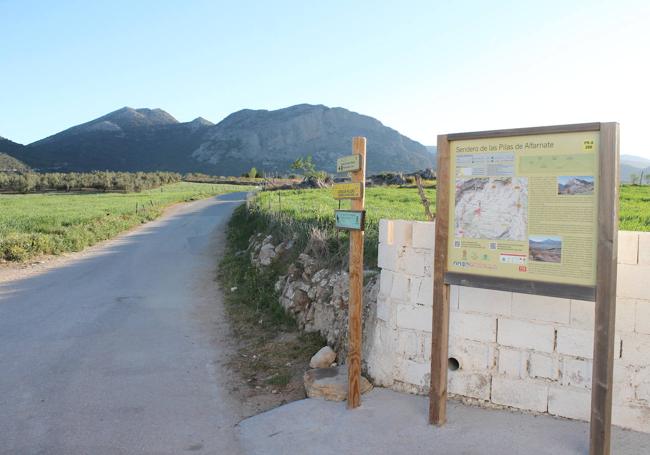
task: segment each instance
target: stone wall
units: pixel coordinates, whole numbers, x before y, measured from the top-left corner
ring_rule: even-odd
[[[590,302],[464,287],[451,286],[449,357],[457,360],[459,368],[449,372],[448,390],[451,394],[489,406],[500,405],[576,419],[589,420],[593,339],[594,303]],[[434,223],[381,220],[379,262],[381,277],[374,322],[368,332],[364,347],[366,369],[376,384],[411,393],[427,393],[429,384],[432,305],[432,277]],[[613,421],[616,425],[650,433],[650,233],[620,232],[616,324]]]
[[[307,332],[319,332],[338,354],[338,360],[341,364],[346,359],[349,280],[347,272],[326,267],[316,257],[305,252],[295,252],[294,240],[275,240],[272,235],[257,234],[251,237],[248,251],[252,264],[259,268],[266,268],[280,261],[287,261],[291,256],[296,258],[286,268],[286,273],[277,277],[275,289],[279,296],[279,304],[294,317],[300,329]],[[369,271],[365,276],[363,325],[365,332],[374,326],[366,322],[370,320],[374,321],[374,308],[379,288],[378,274]]]

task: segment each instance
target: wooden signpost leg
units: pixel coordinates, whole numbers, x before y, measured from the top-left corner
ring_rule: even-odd
[[[590,455],[606,455],[610,454],[614,351],[616,294],[618,218],[618,208],[619,192],[618,171],[619,129],[616,123],[601,123],[600,146],[601,150],[599,162],[598,217],[598,238],[597,257],[595,318],[594,337],[594,361],[593,365],[590,430]]]
[[[362,344],[361,336],[362,330],[362,304],[363,282],[363,252],[364,232],[360,230],[352,230],[350,234],[349,280],[350,284],[348,326],[348,396],[347,405],[350,410],[360,405],[361,348]],[[361,170],[352,173],[352,183],[363,182],[361,199],[352,199],[351,210],[363,210],[365,199],[366,141],[366,137],[354,137],[352,145],[353,153],[361,155]]]
[[[435,242],[433,284],[432,338],[431,361],[429,423],[442,426],[446,421],[448,351],[449,317],[449,285],[444,283],[447,259],[448,224],[449,220],[446,214],[449,209],[449,143],[446,135],[438,136],[438,155],[436,187],[436,209]]]

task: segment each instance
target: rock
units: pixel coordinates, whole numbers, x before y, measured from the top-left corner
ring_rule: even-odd
[[[308,370],[304,375],[304,383],[307,396],[311,398],[321,398],[331,401],[343,401],[347,399],[348,377],[347,365],[343,365],[338,367],[322,368]],[[362,394],[371,390],[372,386],[367,379],[361,376],[360,390]]]
[[[311,359],[309,364],[310,368],[325,368],[330,367],[336,358],[336,353],[329,346],[325,346],[318,351]]]
[[[272,259],[276,257],[275,249],[273,245],[269,243],[265,243],[260,250],[258,258],[261,265],[267,266],[271,264]]]

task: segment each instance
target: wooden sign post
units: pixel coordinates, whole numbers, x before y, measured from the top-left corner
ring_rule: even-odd
[[[351,199],[351,210],[339,210],[336,214],[336,228],[348,230],[350,234],[349,280],[348,346],[348,394],[347,405],[349,409],[357,408],[360,404],[361,355],[362,343],[362,305],[363,283],[363,262],[365,202],[366,137],[353,137],[352,150],[353,155],[337,159],[337,172],[350,172],[352,182],[339,184],[333,187],[333,198],[338,199]]]
[[[446,418],[449,319],[449,286],[457,285],[574,299],[595,301],[595,316],[590,439],[590,455],[606,455],[610,453],[617,264],[619,129],[615,122],[582,124],[438,135],[437,206],[435,242],[430,401],[429,418],[431,424],[444,425]]]

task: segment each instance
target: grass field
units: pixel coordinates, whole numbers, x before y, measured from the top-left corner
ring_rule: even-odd
[[[199,199],[234,191],[245,191],[249,188],[244,186],[206,184],[182,182],[138,193],[46,194],[0,195],[0,260],[21,261],[43,254],[58,254],[63,252],[78,251],[99,241],[110,238],[134,226],[157,218],[166,206],[174,203]]]
[[[306,232],[310,225],[331,233],[333,229],[333,210],[338,207],[338,202],[332,199],[329,189],[316,189],[314,190],[291,190],[259,193],[257,205],[261,213],[286,226],[291,231]],[[376,252],[378,240],[378,223],[381,218],[416,220],[427,220],[416,188],[371,187],[366,190],[366,243],[365,256],[370,266],[376,263]],[[620,230],[650,231],[650,186],[639,186],[625,185],[621,187],[620,208]],[[427,196],[431,202],[431,211],[435,213],[435,189],[425,189]],[[342,208],[349,208],[349,202],[342,202]]]

